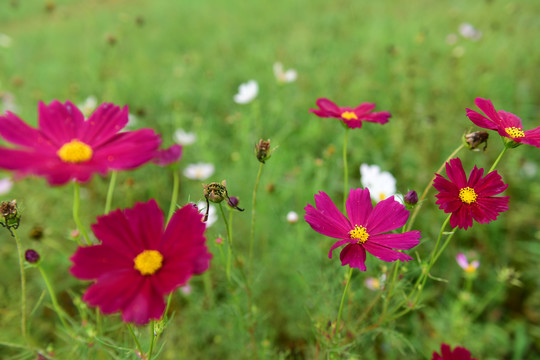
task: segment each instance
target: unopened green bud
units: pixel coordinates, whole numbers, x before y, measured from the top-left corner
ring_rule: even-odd
[[[260,139],[258,143],[255,146],[255,153],[258,160],[260,162],[264,164],[266,160],[268,160],[271,156],[272,151],[270,148],[270,139],[266,140]]]

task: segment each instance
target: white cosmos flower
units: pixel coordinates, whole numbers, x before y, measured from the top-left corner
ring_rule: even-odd
[[[16,101],[15,97],[12,93],[8,92],[2,92],[0,96],[1,104],[0,111],[1,109],[0,114],[4,112],[9,111],[13,113],[17,113],[19,108],[16,103]]]
[[[371,197],[375,202],[381,201],[391,196],[396,195],[396,179],[388,172],[381,172],[380,166],[363,164],[360,166],[361,180],[362,187],[369,189]]]
[[[460,35],[467,39],[474,40],[472,41],[477,41],[481,39],[482,35],[482,33],[469,23],[463,23],[459,25],[459,31]]]
[[[8,48],[11,46],[12,42],[12,38],[5,34],[1,33],[0,34],[0,47]]]
[[[234,101],[239,104],[246,104],[250,102],[255,99],[258,93],[258,84],[255,80],[251,80],[246,83],[242,83],[239,87],[238,93],[234,95]]]
[[[89,118],[90,116],[96,108],[97,106],[97,99],[95,96],[91,95],[87,97],[83,103],[78,105],[78,107],[81,111],[83,114],[85,118]]]
[[[286,71],[284,71],[282,63],[278,62],[274,63],[273,68],[274,74],[278,82],[282,83],[286,83],[293,82],[295,81],[297,77],[297,73],[295,69],[290,69]]]
[[[0,179],[0,195],[3,195],[7,193],[12,189],[13,185],[13,181],[8,177]]]
[[[191,132],[190,133],[186,132],[182,129],[178,129],[174,132],[173,137],[174,141],[179,144],[185,146],[193,144],[196,140],[196,134]]]
[[[214,173],[215,169],[213,164],[209,163],[197,163],[195,164],[191,164],[186,167],[183,172],[184,176],[190,179],[195,180],[204,180],[210,177]]]
[[[211,226],[216,222],[218,218],[217,214],[217,210],[215,206],[211,204],[210,203],[209,209],[209,213],[208,218],[205,224],[207,228]],[[206,215],[206,202],[202,201],[201,201],[197,203],[197,207],[200,213],[204,215],[205,213]]]
[[[296,212],[292,211],[290,211],[289,213],[288,211],[286,218],[289,223],[293,224],[298,222],[299,218],[298,214]]]

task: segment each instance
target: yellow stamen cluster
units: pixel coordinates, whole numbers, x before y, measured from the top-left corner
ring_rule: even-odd
[[[346,111],[341,114],[341,117],[346,120],[356,120],[358,119],[355,113],[354,112],[350,112]]]
[[[143,275],[151,275],[158,271],[162,266],[163,260],[163,256],[159,251],[153,250],[145,250],[139,254],[134,260],[134,268],[139,271]]]
[[[65,144],[57,151],[57,155],[59,156],[62,161],[70,163],[79,163],[87,161],[91,159],[93,154],[92,148],[86,144],[75,139],[70,142]]]
[[[470,273],[474,273],[476,271],[476,267],[472,264],[469,264],[464,270],[466,271],[464,272]]]
[[[518,138],[525,137],[525,136],[524,132],[520,129],[515,127],[506,127],[505,130],[507,134],[514,138]]]
[[[364,243],[368,240],[369,236],[369,235],[366,228],[362,226],[355,225],[355,227],[353,230],[349,231],[350,238],[358,240],[357,244],[361,244]]]
[[[476,201],[476,200],[478,196],[474,190],[475,189],[473,189],[469,187],[465,187],[465,188],[460,189],[459,196],[460,200],[465,203],[470,204]]]

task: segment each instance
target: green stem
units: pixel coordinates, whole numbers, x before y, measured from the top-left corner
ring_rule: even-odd
[[[171,197],[171,202],[168,215],[167,222],[168,223],[174,213],[176,208],[179,189],[179,176],[177,171],[173,169],[173,189]]]
[[[115,185],[117,177],[117,173],[116,171],[112,171],[110,180],[106,199],[106,203],[105,207],[104,214],[108,214],[111,208],[113,194],[114,194]]]
[[[19,261],[19,266],[21,286],[21,331],[24,339],[28,343],[26,323],[27,322],[26,317],[26,279],[24,265],[24,256],[21,243],[19,238],[15,229],[10,229],[13,236],[15,238]]]
[[[423,192],[416,206],[406,227],[406,231],[409,231],[414,223],[414,222],[419,211],[422,206],[423,202],[435,179],[437,175],[434,175],[429,182]],[[452,152],[452,154],[447,158],[436,172],[436,173],[440,173],[443,169],[448,161],[452,159],[465,145],[462,144]]]
[[[126,323],[126,325],[130,333],[134,340],[138,351],[142,358],[145,355],[139,342],[134,332],[132,327],[131,327],[130,323]]]
[[[505,146],[493,164],[488,172],[489,173],[493,171],[498,164],[502,158],[502,157],[504,154],[508,149],[509,148]]]
[[[231,272],[232,264],[232,245],[233,247],[232,231],[229,235],[229,231],[227,229],[228,242],[227,257],[226,268],[226,272],[228,280],[230,281]],[[229,223],[232,228],[232,219],[233,213],[231,210],[229,213]],[[224,214],[221,215],[225,216]]]
[[[255,227],[256,205],[256,198],[264,163],[260,162],[259,167],[254,187],[253,191],[252,200],[251,226],[250,231],[249,257],[248,263],[249,269],[249,274],[251,279],[252,266],[253,252],[253,248],[255,233]]]
[[[69,328],[64,318],[64,313],[63,311],[59,305],[53,288],[44,270],[39,262],[37,266],[39,270],[44,281],[50,296],[53,306],[53,307],[59,318],[64,327],[65,327],[67,331]]]
[[[347,280],[344,291],[342,295],[342,296],[339,308],[338,313],[336,324],[336,335],[339,336],[339,330],[343,307],[348,289],[350,284],[351,276],[352,278],[353,269],[351,266],[350,268]]]
[[[154,320],[152,320],[150,324],[151,334],[151,339],[149,349],[147,354],[148,358],[148,360],[151,360],[153,355],[153,350],[155,342],[155,337],[156,337],[154,328],[155,324]]]
[[[344,136],[343,151],[343,155],[344,177],[344,184],[343,205],[343,210],[346,211],[346,201],[348,194],[349,191],[348,186],[348,171],[347,152],[347,148],[349,129],[350,128],[346,127],[345,135]]]
[[[73,217],[79,231],[81,233],[85,240],[87,245],[91,245],[88,235],[80,220],[79,216],[80,202],[80,196],[79,185],[77,182],[73,182],[74,186],[74,190],[73,213]],[[81,241],[80,241],[78,236],[77,240],[78,238],[79,245],[83,245]]]

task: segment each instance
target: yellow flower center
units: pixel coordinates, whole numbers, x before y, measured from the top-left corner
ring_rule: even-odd
[[[475,267],[471,264],[470,264],[463,270],[468,273],[472,273],[476,271],[476,267]]]
[[[151,275],[158,271],[162,266],[163,258],[162,254],[158,251],[154,250],[145,250],[139,254],[134,260],[134,268],[139,271],[143,275]]]
[[[70,142],[65,144],[57,151],[57,155],[59,156],[62,161],[70,163],[79,163],[84,162],[91,159],[93,152],[90,146],[75,139]]]
[[[350,238],[358,240],[357,244],[361,244],[366,242],[368,240],[369,236],[369,235],[366,228],[362,226],[355,225],[355,227],[353,230],[349,231]]]
[[[460,190],[459,194],[459,198],[460,198],[462,202],[469,204],[475,202],[478,196],[473,189],[469,187],[465,187]]]
[[[342,118],[346,120],[352,120],[352,119],[356,120],[358,119],[355,113],[346,111],[341,114]]]
[[[515,127],[507,127],[509,128],[505,128],[505,130],[507,133],[509,135],[514,138],[518,138],[525,137],[525,135],[523,131],[522,130]]]

